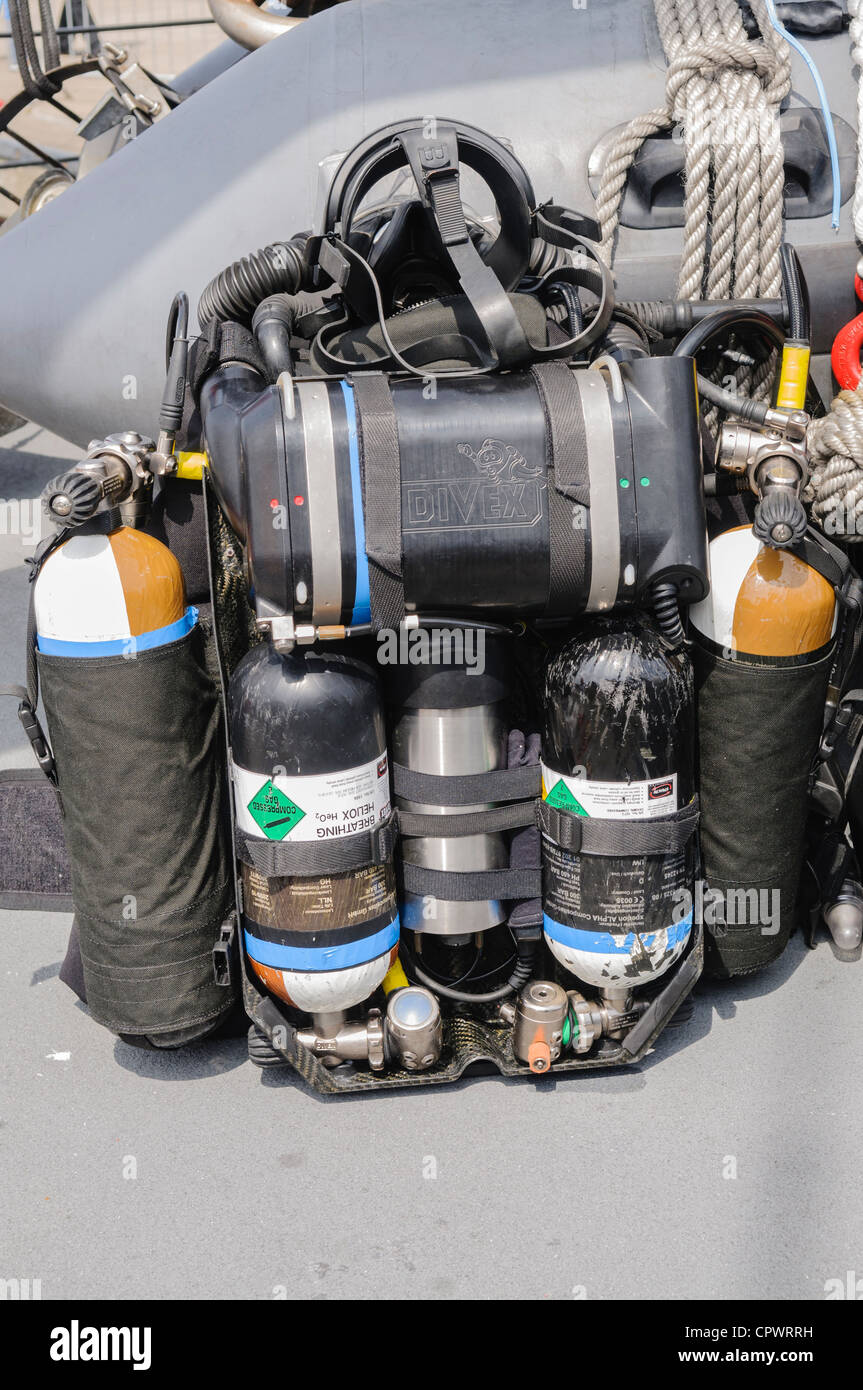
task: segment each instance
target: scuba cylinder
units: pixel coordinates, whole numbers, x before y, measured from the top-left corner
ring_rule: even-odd
[[[208,1034],[233,1005],[233,992],[216,985],[212,949],[231,910],[231,870],[222,776],[220,718],[215,690],[207,673],[196,608],[188,607],[178,560],[157,539],[120,525],[118,511],[110,508],[65,537],[62,532],[36,556],[33,598],[36,662],[53,750],[71,870],[86,1000],[94,1019],[130,1040],[158,1047],[177,1046]]]
[[[795,921],[800,874],[804,854],[808,780],[822,728],[837,620],[834,587],[799,555],[761,543],[747,526],[720,533],[710,544],[711,592],[690,610],[697,686],[700,776],[703,811],[701,837],[704,871],[710,894],[704,909],[707,943],[706,969],[720,977],[750,973],[775,959],[785,947]]]
[[[142,532],[121,525],[107,532],[104,525],[96,522],[77,531],[46,559],[35,585],[35,610],[38,651],[61,656],[95,656],[130,653],[154,648],[175,640],[191,630],[197,617],[195,608],[186,608],[183,577],[178,561],[163,544]]]
[[[672,651],[655,631],[635,618],[592,620],[554,657],[547,671],[543,703],[542,794],[544,932],[550,950],[564,968],[611,1000],[663,974],[683,952],[692,929],[695,852],[694,703],[690,662],[681,651]]]
[[[345,1010],[366,1000],[382,982],[397,953],[399,926],[388,824],[391,816],[388,761],[379,685],[373,670],[355,659],[301,647],[285,658],[266,643],[249,651],[234,671],[228,692],[237,849],[240,860],[245,945],[251,968],[268,990],[284,1002],[315,1016],[320,1031],[338,1031]]]

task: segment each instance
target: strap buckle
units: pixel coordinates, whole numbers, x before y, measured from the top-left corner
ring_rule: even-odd
[[[57,782],[55,761],[43,730],[36,714],[29,702],[22,700],[18,708],[18,717],[28,738],[38,763],[43,772],[53,783]]]
[[[420,131],[401,132],[399,139],[407,156],[422,198],[433,213],[445,247],[463,244],[470,239],[460,195],[459,158],[457,135],[451,127],[440,127],[434,136],[427,137]]]
[[[214,981],[218,987],[232,987],[235,981],[234,971],[232,967],[237,948],[237,922],[236,913],[232,911],[221,925],[218,939],[212,949]]]

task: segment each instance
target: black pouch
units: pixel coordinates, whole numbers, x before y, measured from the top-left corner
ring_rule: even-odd
[[[39,768],[0,770],[0,909],[72,912],[71,882],[68,858],[65,847],[62,815],[55,790]]]
[[[87,1001],[94,1018],[117,1034],[171,1036],[186,1042],[209,1033],[234,1004],[233,991],[215,983],[212,952],[221,927],[234,905],[219,707],[214,686],[205,668],[202,635],[198,627],[177,641],[132,655],[74,658],[37,654],[43,701],[58,774]]]
[[[693,653],[697,685],[701,807],[701,844],[704,874],[711,896],[704,899],[706,972],[720,978],[751,973],[779,957],[795,924],[800,877],[804,856],[808,782],[822,727],[832,652],[807,665],[776,667],[728,660],[695,646]]]

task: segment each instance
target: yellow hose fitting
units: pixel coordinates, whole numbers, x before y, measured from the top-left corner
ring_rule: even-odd
[[[809,369],[810,349],[808,345],[787,341],[783,349],[780,379],[776,403],[777,407],[791,409],[805,409],[805,404]]]

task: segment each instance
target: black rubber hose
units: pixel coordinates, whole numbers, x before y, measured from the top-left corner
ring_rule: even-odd
[[[42,41],[45,65],[49,69],[57,69],[60,65],[60,50],[59,39],[53,18],[51,0],[39,0],[39,7],[42,35]]]
[[[60,90],[60,84],[48,78],[42,69],[39,58],[29,8],[29,0],[9,0],[9,11],[13,34],[15,30],[14,14],[18,16],[18,32],[26,59],[22,74],[26,71],[35,89],[33,95],[44,98],[50,98]],[[25,86],[29,90],[28,83],[25,79]]]
[[[492,634],[509,637],[515,636],[515,629],[511,626],[489,621],[455,618],[448,615],[440,616],[426,614],[417,616],[417,626],[422,629],[432,630],[446,627],[461,631],[484,631]]]
[[[517,937],[518,962],[507,983],[511,988],[513,992],[519,993],[532,977],[535,967],[537,954],[540,942],[538,937],[533,939]]]
[[[574,337],[584,329],[584,316],[578,293],[575,287],[567,282],[561,281],[554,281],[548,287],[551,296],[559,298],[565,308],[569,330],[569,336]]]
[[[649,356],[649,349],[642,335],[630,324],[613,319],[598,347],[597,353],[607,354],[619,361],[629,361],[635,358],[644,358]]]
[[[514,987],[510,981],[495,990],[476,994],[453,989],[444,985],[424,972],[417,964],[413,963],[411,967],[412,972],[422,984],[434,992],[448,999],[459,1002],[477,1004],[493,1003],[504,999],[514,991]]]
[[[174,297],[168,319],[168,335],[170,342],[166,380],[160,408],[159,429],[174,437],[181,426],[184,412],[188,367],[189,342],[188,337],[189,303],[186,293],[181,291]]]
[[[447,985],[426,974],[413,957],[410,963],[411,971],[423,985],[448,999],[458,1002],[480,1004],[493,1003],[504,999],[514,992],[520,992],[533,974],[539,939],[518,938],[517,943],[517,963],[511,975],[504,985],[482,994],[459,990]]]
[[[666,301],[625,301],[618,303],[617,307],[640,321],[646,328],[663,336],[669,336],[675,331],[674,312],[674,304]]]
[[[679,342],[672,353],[676,356],[694,356],[714,338],[723,332],[748,328],[756,330],[775,347],[783,348],[785,336],[779,326],[766,314],[757,310],[743,312],[735,308],[718,311],[694,325]]]
[[[554,246],[540,237],[536,237],[531,241],[530,256],[527,274],[539,279],[548,274],[550,270],[570,266],[572,262],[568,251],[564,248]]]
[[[255,309],[266,297],[282,292],[293,294],[302,289],[304,274],[304,252],[308,236],[301,234],[288,241],[274,243],[232,263],[211,280],[202,293],[198,305],[198,320],[202,331],[210,320],[235,321],[248,326]]]
[[[22,13],[19,0],[9,0],[8,8],[14,53],[25,92],[32,101],[48,94],[43,92],[39,80],[31,72],[29,48],[25,40],[25,27],[22,23]],[[29,25],[29,13],[26,13],[26,24]],[[37,60],[36,71],[41,73]],[[35,43],[32,53],[35,59]]]
[[[739,396],[726,390],[700,374],[696,376],[700,394],[728,413],[759,424],[765,421],[769,408],[767,404],[747,397]]]
[[[788,243],[783,243],[780,250],[780,255],[785,296],[788,307],[788,318],[789,322],[788,337],[795,342],[808,345],[810,341],[810,311],[808,289],[796,249]]]
[[[293,361],[290,344],[298,312],[298,301],[296,296],[288,293],[282,293],[268,296],[256,307],[252,320],[252,328],[271,379],[274,383],[283,372],[293,373]]]

